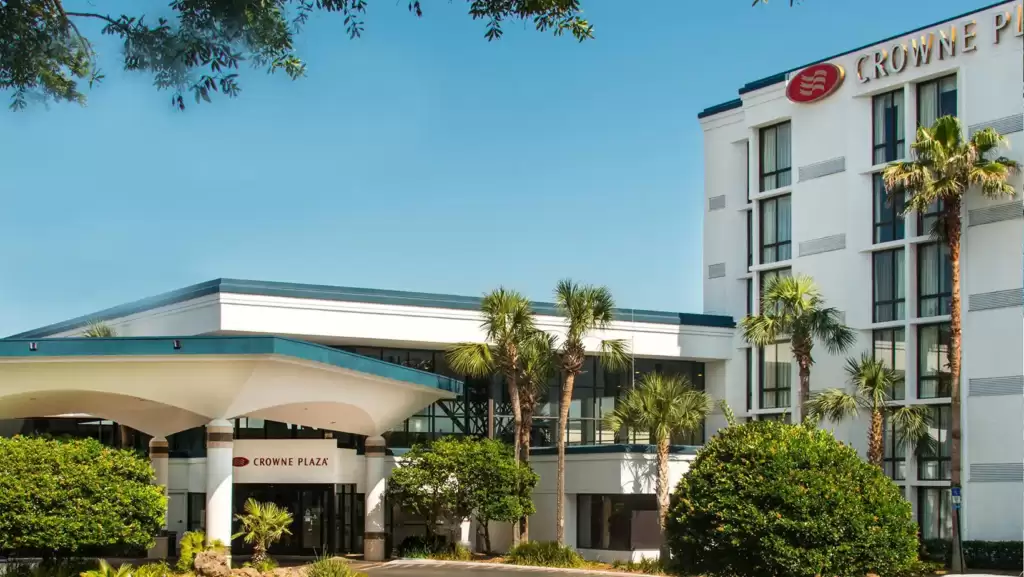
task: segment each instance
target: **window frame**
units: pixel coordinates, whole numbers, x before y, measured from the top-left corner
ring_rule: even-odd
[[[917,318],[926,318],[951,314],[952,284],[952,271],[951,258],[948,245],[939,241],[917,245]],[[924,271],[924,251],[934,247],[938,252],[936,260],[938,271]],[[922,293],[924,285],[922,281],[926,272],[934,272],[937,278],[936,283],[939,290],[934,293]],[[932,300],[936,301],[935,306],[938,314],[924,315],[925,303]],[[949,273],[948,278],[950,284],[944,288],[943,283],[947,278],[944,268],[948,262]]]
[[[784,387],[777,386],[783,380],[779,378],[781,369],[775,368],[775,387],[765,388],[765,378],[767,374],[767,365],[768,361],[765,355],[766,347],[758,347],[758,354],[759,359],[758,384],[759,409],[786,409],[792,406],[793,379],[792,378],[793,364],[791,352],[785,366],[789,372],[786,379],[788,386]],[[789,341],[779,341],[769,346],[775,350],[775,364],[782,365],[778,361],[778,346],[783,343],[788,345]],[[765,401],[766,393],[775,393],[775,404],[768,407]],[[779,397],[782,391],[786,391],[787,401],[784,405],[779,403]]]
[[[949,535],[943,535],[945,526],[951,525],[950,487],[918,486],[918,497],[917,518],[919,529],[922,539],[938,539],[947,540],[952,537],[952,532],[950,527]],[[926,502],[925,494],[930,491],[937,491],[939,494],[939,505],[934,510],[938,513],[937,525],[939,529],[939,534],[929,536],[924,534],[924,529],[925,525],[924,518],[925,508],[922,504]]]
[[[872,318],[874,323],[906,320],[906,249],[901,247],[872,253]],[[893,297],[887,300],[880,300],[877,293],[878,279],[878,266],[879,258],[889,257],[893,276],[887,284]],[[883,318],[879,313],[879,307],[890,307],[890,318]],[[897,269],[897,254],[903,254],[902,266]],[[897,297],[902,287],[902,298]],[[904,277],[901,284],[900,276]]]
[[[930,405],[929,409],[932,413],[932,426],[940,437],[936,441],[939,447],[938,454],[931,454],[925,447],[918,451],[917,461],[918,481],[951,481],[951,433],[952,405]],[[938,476],[930,479],[924,475],[928,463],[935,463],[938,471]],[[945,420],[943,417],[945,411]]]
[[[915,87],[916,111],[916,126],[921,127],[921,115],[922,87],[932,85],[936,86],[935,96],[936,100],[935,107],[937,114],[936,118],[940,118],[946,115],[958,116],[959,98],[957,80],[957,72],[949,74],[917,83]],[[942,93],[940,89],[942,82],[949,79],[953,79],[955,88],[952,92],[954,93],[955,104],[953,114],[942,114]]]
[[[872,217],[873,225],[873,244],[903,240],[906,236],[906,220],[903,215],[906,204],[905,194],[902,199],[895,198],[887,193],[881,173],[873,173],[872,178],[872,197],[873,207]],[[890,235],[883,234],[886,228],[891,228]]]
[[[781,188],[792,185],[792,126],[791,121],[785,121],[773,125],[760,128],[759,133],[759,186],[760,192],[764,192]],[[789,165],[783,168],[778,167],[778,156],[779,144],[778,140],[779,128],[789,125],[790,143],[790,158]],[[765,172],[765,156],[767,137],[765,137],[771,130],[773,144],[776,152],[776,166],[774,170],[769,172]],[[776,186],[769,188],[765,187],[765,180],[774,176],[776,179]],[[777,184],[785,175],[789,180],[784,184]]]
[[[898,137],[901,128],[904,122],[905,104],[905,96],[903,87],[898,89],[872,96],[872,132],[873,136],[872,163],[876,165],[896,161],[905,156],[905,142],[906,136],[904,131],[903,139]],[[887,98],[889,102],[884,109],[887,115],[889,110],[896,109],[895,118],[885,118],[882,140],[879,144],[879,136],[876,130],[877,124],[875,116],[877,109],[876,102]],[[882,160],[877,160],[877,154],[879,150],[883,151]],[[887,137],[892,136],[892,143]]]
[[[934,375],[925,375],[921,368],[923,359],[922,355],[927,355],[922,346],[923,341],[922,336],[923,331],[935,329],[938,333],[937,339],[940,349],[943,342],[941,335],[945,334],[947,351],[949,346],[950,323],[941,323],[918,325],[917,330],[917,353],[916,357],[917,377],[917,398],[922,399],[938,399],[951,398],[951,381],[952,377],[950,373],[938,372]],[[934,382],[935,396],[926,396],[922,394],[924,382]],[[948,356],[943,360],[941,352],[935,352],[939,357],[937,366],[942,367],[945,363],[948,367]],[[939,394],[945,391],[945,395]]]
[[[753,209],[746,211],[747,215],[746,219],[747,221],[747,239],[746,237],[747,245],[747,271],[754,265],[753,236],[752,224],[753,222]]]
[[[896,370],[898,353],[896,343],[903,342],[903,366],[907,367],[906,340],[906,327],[894,327],[882,329],[876,329],[872,331],[872,355],[875,360],[881,360],[887,367],[903,374],[904,380],[894,384],[887,392],[891,400],[901,401],[906,399],[906,383],[905,378],[906,370]],[[877,343],[884,342],[886,335],[892,346],[888,356],[878,349]],[[902,340],[898,341],[896,337],[897,333],[902,334]],[[883,339],[879,340],[878,335],[883,335]]]
[[[787,261],[792,259],[792,195],[786,194],[760,201],[758,206],[759,218],[759,264],[768,264]],[[779,204],[784,198],[789,204],[789,238],[784,241],[778,241],[780,218]],[[772,204],[775,206],[774,223],[776,241],[765,244],[765,207]],[[788,247],[788,257],[780,258],[781,250]],[[769,259],[764,257],[766,249],[771,251],[773,256]]]
[[[891,479],[895,481],[906,481],[906,473],[907,453],[905,443],[900,443],[897,437],[895,423],[888,419],[883,420],[883,472]]]

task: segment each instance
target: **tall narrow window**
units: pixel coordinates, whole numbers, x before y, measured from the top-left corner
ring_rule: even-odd
[[[747,227],[747,254],[748,270],[753,264],[753,242],[752,233],[753,211],[746,211]]]
[[[779,342],[760,349],[760,355],[761,361],[759,374],[760,390],[760,409],[786,408],[790,406],[790,393],[792,386],[792,372],[791,368],[792,354],[789,342]]]
[[[935,237],[934,230],[936,225],[944,210],[944,201],[941,199],[936,199],[928,204],[925,210],[917,213],[917,236],[931,236]]]
[[[952,286],[952,268],[949,249],[945,243],[932,243],[918,246],[918,299],[919,303],[918,316],[924,318],[950,314]]]
[[[880,243],[903,239],[905,235],[905,221],[903,215],[905,207],[905,195],[894,195],[891,199],[886,189],[881,173],[875,173],[873,177],[874,234],[874,243]]]
[[[887,392],[890,398],[894,400],[905,400],[905,385],[906,357],[905,328],[894,328],[892,329],[881,329],[873,331],[873,355],[876,360],[881,362],[888,368],[894,370],[899,378]]]
[[[950,512],[950,489],[942,487],[918,487],[918,518],[922,540],[936,539],[949,540],[952,536],[952,526]]]
[[[957,116],[957,79],[956,74],[917,84],[917,126],[931,127],[938,118],[945,116]]]
[[[918,397],[923,399],[949,397],[951,388],[951,376],[948,358],[950,342],[950,327],[948,323],[932,325],[926,325],[918,327]]]
[[[791,181],[791,126],[789,122],[760,129],[760,188],[762,192],[790,185]]]
[[[761,264],[771,263],[791,259],[791,197],[787,195],[760,201]]]
[[[887,251],[873,253],[873,322],[885,322],[905,319],[905,249],[896,249]]]
[[[886,475],[892,479],[897,480],[905,480],[906,456],[906,447],[904,443],[900,441],[899,435],[894,423],[889,419],[885,419],[883,431],[883,442],[884,446],[883,457],[884,470]]]
[[[754,302],[753,279],[746,279],[747,301],[747,315],[749,316],[753,314],[754,308]]]
[[[752,410],[753,390],[753,348],[746,348],[746,409],[748,412]]]
[[[873,164],[881,164],[903,158],[905,146],[903,104],[904,98],[903,89],[873,96]]]
[[[951,405],[929,406],[930,418],[929,435],[930,441],[922,444],[919,450],[918,467],[918,476],[920,480],[951,480],[951,438],[950,434],[951,414]]]

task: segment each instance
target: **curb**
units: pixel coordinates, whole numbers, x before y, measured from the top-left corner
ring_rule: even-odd
[[[397,559],[378,566],[383,568],[392,567],[412,567],[416,566],[457,567],[484,569],[530,572],[544,572],[581,575],[602,575],[620,577],[631,575],[643,576],[645,574],[600,570],[592,570],[576,568],[560,568],[536,566],[517,565],[501,563],[487,562],[457,561],[447,561],[427,559]]]

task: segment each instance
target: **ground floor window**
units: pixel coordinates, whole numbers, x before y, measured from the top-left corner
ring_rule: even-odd
[[[952,521],[950,515],[950,489],[943,487],[918,487],[918,518],[922,539],[951,539],[952,531]]]
[[[577,548],[625,551],[659,548],[659,533],[656,496],[648,494],[641,495],[577,495]]]
[[[200,531],[205,529],[205,517],[206,497],[206,493],[187,493],[187,513],[186,526],[188,531]]]

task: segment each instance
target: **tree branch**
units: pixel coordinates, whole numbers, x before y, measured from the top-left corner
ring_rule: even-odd
[[[106,21],[112,25],[120,27],[123,25],[121,23],[113,19],[108,16],[103,15],[94,13],[70,12],[66,12],[67,17],[85,17],[99,19]]]

